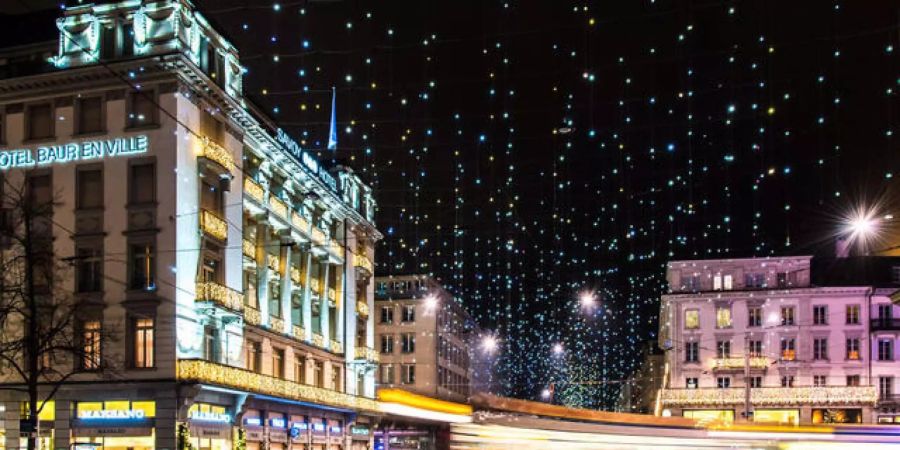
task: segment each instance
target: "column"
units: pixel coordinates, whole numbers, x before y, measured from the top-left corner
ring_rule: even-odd
[[[325,345],[327,346],[329,342],[330,330],[329,318],[330,316],[330,310],[327,293],[330,267],[330,264],[323,264],[324,269],[324,273],[320,287],[322,290],[320,293],[320,326],[322,336],[325,338]]]
[[[303,272],[304,282],[302,297],[302,312],[305,335],[304,339],[307,341],[311,341],[312,326],[311,303],[311,287],[310,289],[311,273],[312,253],[308,248],[305,256]]]
[[[291,277],[292,251],[292,246],[288,240],[281,248],[281,256],[283,263],[283,271],[281,279],[281,303],[282,317],[284,324],[284,333],[288,334],[292,334],[292,323],[291,308],[292,286],[293,281]]]
[[[261,217],[257,225],[257,253],[256,257],[257,279],[257,300],[261,318],[261,323],[268,324],[268,314],[269,282],[270,276],[267,261],[267,250],[272,243],[270,238],[270,234],[266,223],[267,217]]]
[[[335,299],[336,306],[335,310],[336,324],[336,329],[334,334],[335,340],[344,344],[345,350],[347,346],[345,340],[344,330],[346,319],[344,314],[346,299],[345,291],[343,283],[343,278],[344,274],[343,267],[335,264],[334,269],[336,276],[335,288],[336,292]]]

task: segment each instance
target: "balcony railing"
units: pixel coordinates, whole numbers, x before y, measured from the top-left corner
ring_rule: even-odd
[[[871,331],[896,330],[900,330],[900,318],[876,318],[871,320]]]
[[[875,386],[827,386],[825,387],[791,387],[781,388],[773,387],[755,388],[751,389],[751,403],[756,406],[791,406],[814,405],[829,406],[852,405],[875,405],[878,400],[878,393]],[[728,388],[724,389],[710,388],[699,389],[665,389],[661,391],[661,399],[664,406],[683,407],[689,408],[696,407],[719,407],[744,404],[745,388]]]
[[[243,255],[251,259],[256,259],[256,244],[252,241],[248,239],[243,239],[242,244],[242,249]]]
[[[324,232],[319,228],[315,226],[311,228],[311,233],[312,239],[316,245],[323,246],[326,241],[326,236]]]
[[[316,333],[312,333],[312,344],[318,347],[323,348],[325,347],[325,342],[324,337],[320,334]]]
[[[273,332],[280,333],[284,333],[285,324],[283,319],[278,317],[270,316],[269,319],[269,327]]]
[[[715,359],[713,369],[716,370],[743,370],[745,366],[745,357],[729,357],[727,358],[719,358]],[[767,357],[749,357],[749,365],[751,369],[766,369],[770,363]]]
[[[261,321],[261,314],[258,309],[247,306],[245,306],[244,311],[244,322],[253,325],[260,325]]]
[[[228,228],[226,221],[224,220],[214,213],[208,210],[202,209],[200,217],[200,225],[203,232],[204,233],[212,237],[221,241],[226,241]]]
[[[267,266],[276,272],[280,270],[280,259],[278,255],[267,254],[266,255]]]
[[[372,261],[365,255],[357,253],[353,253],[353,265],[358,269],[362,269],[368,272],[370,275],[374,273],[374,269]]]
[[[880,395],[878,401],[879,405],[900,405],[900,394],[891,394],[887,395]]]
[[[287,205],[286,206],[285,202],[273,195],[269,195],[269,206],[272,211],[279,216],[284,219],[288,219],[289,217]]]
[[[329,405],[337,407],[371,411],[377,411],[378,406],[376,401],[366,398],[273,377],[238,368],[214,363],[203,360],[183,359],[177,361],[177,377],[179,381],[216,385],[228,388],[304,402]]]
[[[356,308],[357,312],[360,316],[367,317],[369,316],[369,309],[368,304],[364,301],[357,301],[357,303]]]
[[[379,353],[375,349],[368,347],[363,347],[357,346],[355,349],[354,359],[364,361],[376,363],[379,362]]]
[[[220,284],[213,282],[198,282],[196,285],[196,302],[211,302],[228,309],[235,311],[241,311],[243,308],[243,295],[237,291]]]
[[[312,294],[317,296],[321,295],[320,282],[318,278],[311,278],[310,281],[310,288],[312,292]]]
[[[296,325],[292,325],[292,336],[297,339],[301,340],[305,339],[305,330],[303,327]]]
[[[302,274],[299,268],[291,266],[290,271],[290,277],[295,286],[299,286],[303,284]]]
[[[328,288],[327,292],[328,298],[329,301],[334,302],[336,301],[337,294],[335,288]]]
[[[244,178],[244,192],[247,196],[261,204],[265,203],[264,202],[264,190],[261,185],[256,182],[250,178]]]
[[[341,343],[334,340],[329,341],[329,350],[333,353],[339,354],[343,353],[343,346]]]
[[[310,231],[310,223],[302,216],[296,212],[292,212],[291,217],[291,221],[292,225],[303,232],[308,234]]]
[[[233,157],[229,151],[223,147],[207,138],[204,137],[202,145],[197,157],[202,157],[219,164],[229,172],[232,172],[235,166]]]

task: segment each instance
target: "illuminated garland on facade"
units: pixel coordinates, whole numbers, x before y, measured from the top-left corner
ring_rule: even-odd
[[[244,307],[244,321],[249,324],[254,325],[259,325],[261,322],[261,315],[259,310],[255,308],[249,307]]]
[[[312,343],[316,346],[321,348],[325,348],[325,343],[324,338],[321,334],[315,333],[313,333],[312,338]]]
[[[302,285],[302,275],[300,269],[294,266],[293,265],[290,269],[290,277],[295,286],[299,286]]]
[[[285,219],[289,218],[287,206],[282,200],[278,198],[273,195],[269,195],[269,206],[272,211],[276,214]]]
[[[261,204],[263,204],[264,196],[264,191],[261,185],[249,178],[244,178],[244,192],[247,196]]]
[[[755,406],[794,406],[815,405],[828,406],[865,404],[874,406],[878,399],[877,389],[873,386],[831,386],[827,387],[760,388],[751,389],[751,403]],[[726,389],[708,388],[699,389],[672,389],[662,390],[661,395],[663,405],[678,407],[714,407],[743,405],[745,392],[744,388],[730,388]]]
[[[255,259],[256,247],[255,243],[248,239],[244,239],[242,242],[242,248],[243,254],[251,259]]]
[[[310,223],[306,219],[296,212],[292,212],[291,217],[291,222],[294,227],[307,234],[311,233],[310,232]]]
[[[267,253],[266,258],[268,267],[276,272],[279,271],[280,261],[280,260],[279,256],[270,254]]]
[[[213,142],[204,136],[203,141],[203,145],[198,155],[219,164],[226,169],[229,173],[233,172],[235,164],[231,153],[223,147]]]
[[[339,354],[343,352],[343,347],[341,343],[335,340],[331,340],[329,343],[329,350],[333,353]]]
[[[293,337],[299,340],[304,340],[305,338],[305,329],[302,327],[298,325],[292,325],[292,333]]]
[[[212,237],[222,241],[227,240],[227,233],[228,227],[226,222],[215,214],[207,210],[201,210],[200,223],[202,231]]]
[[[325,233],[317,227],[311,227],[311,233],[312,239],[316,245],[323,246],[326,240]]]
[[[239,292],[217,283],[211,282],[198,282],[196,286],[196,301],[201,302],[209,301],[229,309],[236,311],[241,311],[244,309],[243,300],[243,295]]]
[[[732,357],[728,358],[718,358],[714,360],[714,369],[743,369],[745,365],[745,359],[742,357]],[[749,360],[749,366],[753,369],[764,369],[768,367],[770,361],[765,357],[751,357]]]
[[[284,320],[276,317],[270,316],[269,323],[270,329],[274,332],[280,333],[284,333]]]
[[[367,270],[369,274],[374,273],[372,261],[366,256],[358,253],[353,253],[353,265],[358,268],[361,268]]]
[[[363,301],[357,301],[357,312],[360,316],[364,317],[368,317],[369,315],[369,308],[367,303]]]
[[[355,349],[354,359],[359,360],[363,360],[372,362],[376,363],[379,362],[379,353],[374,349],[369,347],[365,347],[357,346]]]
[[[377,402],[370,399],[260,374],[242,369],[213,363],[202,360],[177,360],[177,378],[181,381],[205,383],[238,389],[261,394],[308,402],[358,410],[377,411]]]

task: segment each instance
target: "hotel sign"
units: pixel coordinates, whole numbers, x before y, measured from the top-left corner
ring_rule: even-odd
[[[85,420],[139,420],[145,418],[145,411],[139,409],[121,410],[105,410],[82,410],[78,411],[78,418]]]
[[[298,143],[280,128],[276,132],[276,139],[297,161],[301,162],[303,166],[315,175],[329,187],[333,190],[337,189],[336,181],[332,175],[328,173],[310,153],[303,151]]]
[[[26,148],[0,150],[0,171],[12,169],[32,168],[57,164],[64,164],[77,161],[94,161],[102,159],[146,153],[149,147],[149,139],[147,135],[136,135],[138,136],[121,137],[99,140],[92,140]]]

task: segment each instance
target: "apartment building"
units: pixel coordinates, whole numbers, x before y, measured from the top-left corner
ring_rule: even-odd
[[[898,422],[896,378],[900,372],[897,317],[900,307],[891,300],[898,288],[897,258],[853,258],[814,260],[809,256],[792,257],[673,261],[666,267],[670,293],[662,296],[659,344],[666,352],[667,385],[659,392],[663,413],[701,419],[733,421],[745,420],[748,405],[752,421],[794,424],[803,423],[871,423]]]
[[[104,447],[142,450],[190,445],[200,449],[363,449],[372,446],[375,385],[373,248],[381,236],[374,226],[375,203],[370,189],[349,167],[327,167],[251,104],[242,92],[240,53],[186,0],[146,0],[86,4],[61,10],[56,24],[58,39],[2,50],[0,89],[0,174],[9,185],[22,182],[37,200],[52,205],[52,253],[58,258],[74,261],[74,272],[64,285],[79,301],[79,339],[90,344],[90,362],[57,392],[38,417],[42,448]],[[3,442],[6,449],[20,448],[22,394],[5,388],[0,390]],[[113,331],[121,338],[100,342],[101,330]],[[0,381],[17,383],[6,370]]]
[[[376,278],[375,303],[376,322],[375,326],[376,342],[380,355],[380,363],[377,382],[379,387],[395,387],[431,397],[464,402],[471,393],[473,337],[477,334],[477,327],[462,305],[434,279],[425,275],[403,275]]]

